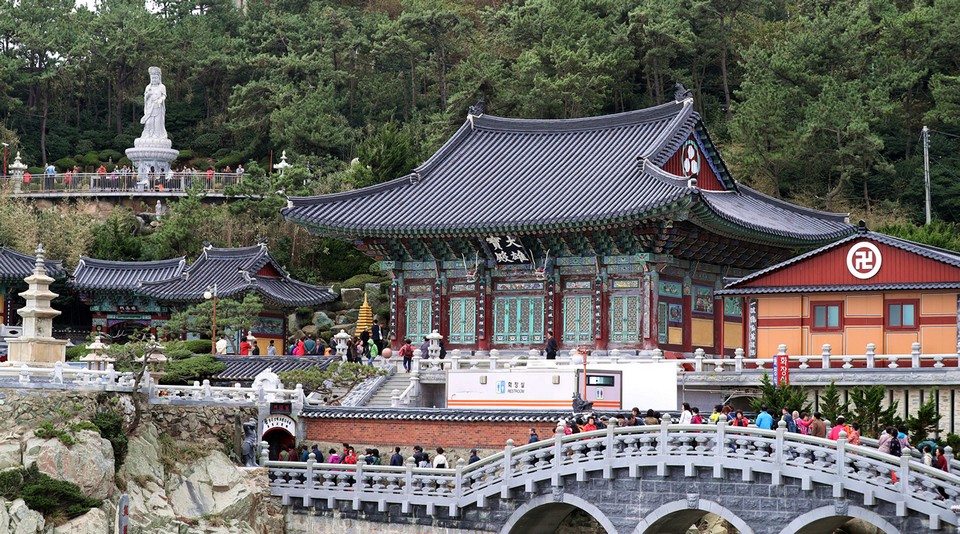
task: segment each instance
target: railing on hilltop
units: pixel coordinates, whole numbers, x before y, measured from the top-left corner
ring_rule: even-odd
[[[960,477],[904,458],[897,458],[866,447],[848,445],[844,434],[836,441],[787,432],[783,423],[776,431],[728,426],[723,422],[716,425],[674,425],[667,415],[659,426],[610,426],[606,429],[570,435],[559,433],[549,439],[515,448],[511,439],[503,451],[466,466],[461,458],[454,469],[415,468],[412,457],[404,467],[365,465],[362,460],[355,465],[269,461],[265,446],[262,464],[269,468],[272,494],[290,506],[296,498],[307,508],[317,501],[325,501],[327,508],[335,508],[338,502],[349,502],[356,511],[365,503],[376,504],[381,513],[391,504],[399,504],[404,515],[413,513],[412,506],[425,507],[427,515],[435,515],[437,508],[446,508],[453,518],[466,506],[485,507],[489,497],[508,497],[515,487],[531,494],[540,482],[547,481],[556,488],[565,476],[585,477],[587,472],[601,472],[604,479],[614,479],[616,470],[637,478],[642,468],[655,468],[657,476],[667,476],[669,467],[683,468],[685,476],[695,476],[697,468],[711,469],[714,478],[723,480],[725,470],[741,470],[744,481],[753,481],[753,472],[769,473],[772,485],[782,485],[785,478],[799,479],[802,490],[809,491],[817,484],[831,486],[837,499],[848,489],[862,494],[867,506],[883,500],[928,516],[931,529],[939,528],[941,521],[956,526],[959,520],[951,508],[960,494]]]
[[[223,193],[226,187],[240,185],[243,181],[243,174],[231,173],[214,173],[210,175],[204,172],[173,172],[163,175],[158,174],[146,176],[142,176],[135,173],[120,173],[115,171],[107,174],[93,173],[59,173],[53,176],[42,174],[31,176],[30,182],[21,182],[12,177],[2,181],[2,192],[27,195],[88,195],[106,193],[184,193],[191,190],[209,193]]]

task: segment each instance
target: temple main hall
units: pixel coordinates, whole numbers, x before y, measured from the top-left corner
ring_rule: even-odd
[[[556,120],[501,118],[473,107],[459,130],[427,161],[407,175],[363,189],[323,196],[290,198],[284,217],[317,235],[345,238],[379,262],[380,269],[391,275],[391,341],[396,348],[406,336],[418,342],[434,329],[443,334],[447,348],[478,352],[542,348],[547,332],[553,331],[562,351],[582,347],[601,353],[616,348],[627,354],[658,347],[669,354],[704,349],[707,354],[727,354],[747,344],[743,297],[718,296],[725,278],[737,278],[855,233],[847,215],[817,211],[772,198],[735,181],[694,108],[694,100],[681,96],[675,101],[647,109],[591,118]]]

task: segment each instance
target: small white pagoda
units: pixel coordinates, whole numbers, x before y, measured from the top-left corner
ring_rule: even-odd
[[[51,301],[59,296],[48,289],[54,279],[47,275],[44,263],[44,251],[41,244],[37,246],[36,253],[36,262],[32,274],[24,279],[28,286],[28,290],[19,294],[25,299],[25,306],[17,311],[23,320],[21,337],[8,340],[8,363],[14,365],[26,363],[32,366],[52,366],[57,362],[65,362],[65,350],[69,340],[59,340],[52,337],[52,319],[62,313],[51,307]]]

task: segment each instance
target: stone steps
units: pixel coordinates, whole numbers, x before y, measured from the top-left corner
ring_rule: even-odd
[[[410,382],[409,374],[401,372],[395,375],[389,379],[377,390],[366,404],[369,407],[391,407],[392,395],[392,390],[404,391],[408,386]]]

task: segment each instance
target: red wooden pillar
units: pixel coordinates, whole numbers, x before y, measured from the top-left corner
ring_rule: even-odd
[[[741,303],[742,336],[741,347],[745,352],[745,356],[751,357],[748,352],[749,346],[749,299],[745,297],[740,297]]]
[[[434,304],[438,309],[434,311],[434,317],[436,320],[436,328],[446,341],[449,336],[449,293],[446,284],[447,280],[444,278],[439,279],[440,284],[439,291],[439,298],[435,299]]]
[[[398,280],[395,285],[391,285],[394,292],[395,306],[392,329],[394,334],[391,346],[395,351],[400,349],[403,344],[406,332],[405,316],[406,302],[406,298],[402,291],[403,280]]]
[[[599,350],[607,350],[610,335],[609,320],[609,293],[607,284],[602,278],[598,277],[596,281],[599,294],[599,313],[596,318],[599,322],[600,337],[596,341],[596,348]]]
[[[548,329],[554,331],[554,337],[556,340],[559,348],[563,346],[563,297],[561,293],[561,282],[558,278],[554,285],[554,289],[552,297],[553,301],[554,309],[553,319],[552,323],[548,325]]]
[[[714,301],[714,353],[719,357],[723,357],[724,351],[725,320],[724,311],[724,302],[723,297],[715,296]]]
[[[682,291],[682,350],[685,352],[692,352],[692,286],[692,282],[689,278],[685,278],[683,282]]]
[[[478,315],[480,322],[477,326],[478,339],[477,340],[477,346],[478,350],[485,351],[490,350],[490,338],[493,332],[492,315],[491,311],[492,305],[492,298],[488,295],[487,288],[489,284],[492,284],[492,280],[488,280],[484,274],[479,274],[477,284],[478,292],[477,301],[479,306]]]

